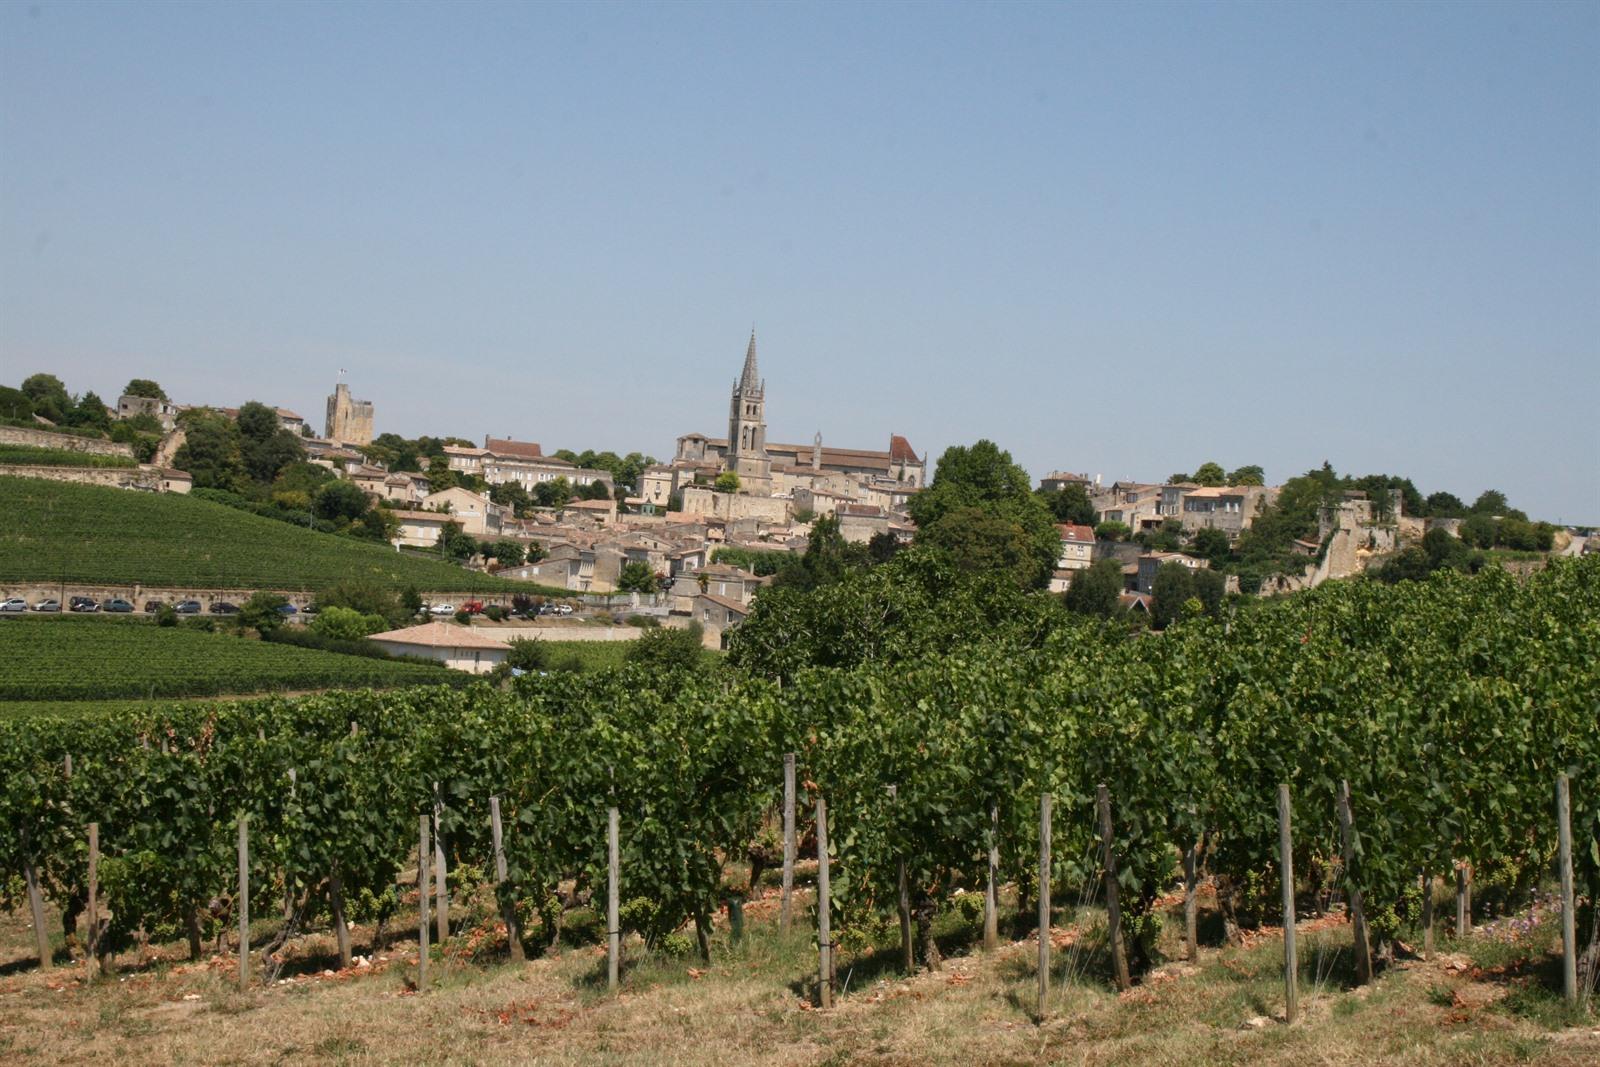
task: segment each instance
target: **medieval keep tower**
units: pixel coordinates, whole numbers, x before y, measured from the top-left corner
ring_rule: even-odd
[[[341,380],[336,386],[335,392],[327,398],[325,433],[326,438],[340,444],[364,446],[370,444],[373,436],[373,406],[372,402],[353,399],[346,384]]]
[[[752,331],[741,375],[735,382],[732,390],[726,468],[738,474],[742,491],[764,495],[770,494],[772,487],[771,462],[766,450],[766,428],[764,414],[764,382],[759,378],[755,335]]]

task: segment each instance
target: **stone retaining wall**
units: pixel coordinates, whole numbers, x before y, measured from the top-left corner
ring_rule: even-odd
[[[19,427],[0,426],[0,444],[19,445],[133,459],[134,455],[131,446],[127,444]]]

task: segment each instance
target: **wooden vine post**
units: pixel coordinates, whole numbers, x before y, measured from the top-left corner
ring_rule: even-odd
[[[1108,918],[1108,939],[1116,984],[1119,991],[1127,991],[1131,986],[1120,912],[1120,895],[1114,846],[1114,836],[1108,787],[1102,783],[1097,786],[1097,805],[1101,838],[1105,893]]]
[[[1037,1009],[1038,1019],[1042,1024],[1047,1014],[1050,970],[1051,890],[1050,886],[1051,866],[1051,835],[1052,797],[1050,793],[1043,793],[1040,802],[1039,845],[1039,867]]]
[[[986,874],[984,912],[983,947],[985,951],[994,951],[998,946],[997,881],[999,858],[999,810],[997,804],[990,804],[990,844]]]
[[[1432,961],[1434,949],[1434,932],[1435,916],[1433,876],[1425,869],[1421,875],[1422,892],[1421,913],[1421,920],[1423,940],[1423,957],[1425,961]]]
[[[87,913],[88,933],[89,971],[91,975],[104,973],[104,961],[101,955],[100,921],[98,903],[99,830],[97,822],[91,822],[88,827]]]
[[[1570,821],[1570,792],[1568,775],[1561,773],[1557,779],[1557,808],[1562,947],[1563,951],[1563,991],[1565,1002],[1575,1006],[1578,1000],[1577,959],[1572,841]]]
[[[1457,938],[1464,938],[1471,930],[1471,867],[1466,861],[1458,861],[1456,868],[1456,902],[1457,908],[1455,933]]]
[[[1298,1013],[1297,961],[1296,942],[1293,860],[1292,855],[1291,803],[1289,785],[1280,783],[1278,790],[1280,872],[1283,918],[1285,995],[1285,1022],[1294,1023]]]
[[[490,801],[490,817],[496,881],[496,894],[500,904],[502,917],[507,929],[509,956],[515,962],[524,962],[525,956],[520,925],[516,910],[515,902],[510,899],[507,886],[507,866],[503,844],[501,815],[499,796],[491,796]]]
[[[238,881],[236,906],[239,928],[239,985],[241,992],[248,989],[250,940],[249,931],[249,866],[248,815],[241,812],[238,823]]]
[[[442,801],[438,782],[433,784],[434,794],[433,821],[434,847],[434,874],[437,934],[439,943],[443,945],[449,939],[450,906],[447,883],[447,866],[444,837],[442,830]]]
[[[830,921],[829,869],[826,800],[819,796],[816,801],[816,827],[818,862],[817,889],[818,897],[819,993],[819,1007],[827,1009],[832,1007],[832,951]]]
[[[1362,894],[1358,884],[1352,877],[1354,865],[1354,833],[1348,781],[1341,779],[1337,797],[1338,818],[1341,838],[1341,852],[1352,926],[1356,983],[1361,986],[1370,983],[1373,976],[1370,939],[1364,910]]]
[[[791,752],[784,755],[783,845],[783,862],[780,905],[780,931],[786,935],[790,930],[796,847],[795,813],[796,809],[796,769],[795,754]]]
[[[425,992],[427,988],[427,974],[429,950],[429,921],[428,912],[430,839],[430,816],[425,813],[419,816],[418,882],[419,904],[419,950],[417,984],[417,992]]]
[[[619,809],[611,806],[608,810],[608,885],[607,908],[608,956],[608,989],[615,990],[619,983],[621,939],[619,881],[620,877],[619,822]]]
[[[1198,957],[1197,904],[1198,876],[1202,843],[1198,838],[1183,854],[1185,947],[1186,960],[1196,962]]]
[[[914,973],[915,967],[912,933],[910,896],[907,867],[903,858],[897,861],[897,897],[900,932],[901,964],[903,973],[909,975]],[[889,785],[888,790],[889,797],[897,810],[898,785]]]
[[[36,944],[36,950],[41,970],[51,970],[53,963],[48,931],[45,926],[44,910],[36,863],[32,850],[28,828],[20,827],[19,839],[22,855],[24,877],[29,903]]]

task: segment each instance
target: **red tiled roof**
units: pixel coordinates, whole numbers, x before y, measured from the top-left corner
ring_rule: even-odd
[[[889,453],[892,460],[900,461],[917,462],[919,458],[906,437],[899,435],[891,435]]]
[[[1095,536],[1092,528],[1086,525],[1066,524],[1058,524],[1057,528],[1062,540],[1066,541],[1083,542],[1095,542]]]
[[[428,623],[372,635],[369,639],[424,647],[496,649],[503,650],[509,648],[505,643],[474,631],[471,627],[440,621],[433,621]]]
[[[496,454],[532,459],[544,459],[540,444],[533,442],[521,442],[510,439],[499,439],[486,436],[485,449]]]

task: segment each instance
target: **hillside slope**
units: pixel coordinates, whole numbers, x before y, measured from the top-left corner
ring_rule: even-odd
[[[541,591],[527,583],[497,579],[444,562],[396,552],[394,548],[300,528],[207,501],[171,494],[153,494],[42,480],[0,477],[0,583],[43,582],[193,588],[261,588],[314,591],[343,580],[364,579],[395,588],[413,586],[423,592]]]

